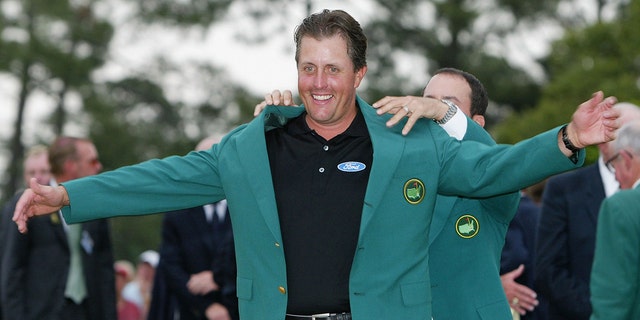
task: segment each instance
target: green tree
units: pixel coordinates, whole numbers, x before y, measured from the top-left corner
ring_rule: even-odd
[[[24,115],[27,108],[27,101],[37,93],[43,94],[55,101],[56,111],[52,121],[55,133],[60,135],[66,122],[65,102],[78,86],[90,81],[90,73],[103,63],[108,44],[113,32],[111,25],[95,16],[90,4],[40,0],[10,1],[4,0],[5,8],[12,8],[16,10],[0,10],[0,27],[4,35],[0,39],[0,71],[8,75],[18,83],[18,98],[15,106],[17,113],[12,135],[9,142],[11,155],[3,196],[8,198],[21,184],[21,166],[24,148],[22,144]]]
[[[128,78],[99,85],[85,101],[87,115],[82,122],[91,128],[90,136],[97,146],[105,171],[155,158],[161,158],[173,155],[183,155],[193,150],[198,141],[209,134],[226,132],[239,123],[247,120],[258,98],[248,94],[243,90],[232,85],[221,71],[205,65],[193,68],[199,71],[197,78],[209,87],[209,95],[201,105],[188,106],[183,103],[171,103],[166,99],[164,90],[156,84],[142,78]],[[148,249],[157,249],[159,245],[162,215],[157,215],[111,218],[115,257],[134,261],[139,253]],[[230,109],[236,109],[245,116],[223,114]],[[177,68],[165,66],[160,69],[165,73],[171,73]]]
[[[553,44],[551,54],[543,61],[548,70],[549,82],[543,91],[539,106],[535,109],[513,115],[495,129],[494,135],[499,142],[513,143],[567,122],[579,102],[583,101],[600,89],[607,95],[617,96],[620,101],[628,101],[636,104],[640,102],[640,92],[638,84],[640,77],[640,43],[630,40],[640,38],[640,2],[634,1],[626,5],[621,5],[619,19],[607,22],[599,22],[591,26],[567,32],[564,37]],[[589,163],[598,157],[595,148],[587,153]]]
[[[554,16],[558,0],[532,1],[486,1],[481,3],[461,0],[448,1],[386,0],[375,2],[380,9],[376,11],[376,16],[366,26],[366,31],[370,40],[370,60],[368,93],[374,97],[392,94],[415,94],[421,92],[425,83],[414,83],[406,76],[398,76],[394,70],[401,69],[402,65],[409,63],[416,64],[411,69],[412,74],[428,75],[440,67],[456,67],[473,73],[482,81],[489,92],[493,102],[502,105],[507,105],[516,110],[522,110],[535,106],[541,85],[535,81],[527,70],[512,65],[503,54],[496,53],[496,48],[505,53],[506,45],[504,39],[522,27],[533,26],[547,18]]]
[[[220,19],[227,11],[233,0],[185,0],[181,1],[167,0],[141,1],[130,0],[130,4],[134,5],[137,11],[136,18],[148,24],[169,24],[181,27],[205,27],[209,26]]]
[[[0,11],[0,25],[4,34],[0,41],[0,71],[9,74],[21,84],[17,105],[18,115],[12,140],[10,170],[12,182],[6,184],[4,197],[12,195],[18,180],[23,149],[22,143],[24,115],[32,96],[38,94],[49,99],[45,103],[55,104],[56,110],[36,134],[35,140],[49,142],[52,135],[73,132],[84,132],[95,142],[106,170],[150,159],[185,153],[192,150],[198,140],[212,133],[229,131],[232,127],[251,118],[253,107],[259,98],[234,84],[223,71],[208,65],[193,63],[177,66],[163,56],[156,57],[141,71],[134,71],[120,79],[101,81],[92,76],[110,58],[108,50],[114,29],[108,20],[97,17],[96,7],[109,5],[107,1],[45,1],[39,0],[19,1],[3,0],[3,8],[17,9]],[[231,1],[197,1],[177,2],[171,1],[130,1],[136,10],[131,13],[137,28],[194,29],[205,30],[225,13]],[[116,257],[133,260],[141,250],[158,247],[161,215],[150,215],[142,217],[119,218],[112,221]],[[195,102],[184,99],[186,95],[167,94],[166,77],[197,80],[202,98]]]

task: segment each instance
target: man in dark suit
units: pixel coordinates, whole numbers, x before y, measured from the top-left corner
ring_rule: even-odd
[[[23,164],[23,174],[25,186],[26,186],[31,178],[36,178],[37,182],[43,184],[49,184],[51,177],[50,167],[48,159],[48,151],[46,146],[42,145],[36,145],[29,149],[25,157]],[[0,218],[0,269],[1,271],[2,255],[4,251],[6,228],[13,228],[11,218],[13,209],[15,208],[15,204],[24,190],[19,190],[8,203],[4,205]],[[3,287],[0,285],[0,320],[3,319],[2,304],[2,293]]]
[[[66,224],[62,216],[57,211],[31,220],[28,225],[32,232],[22,234],[15,228],[7,228],[1,275],[3,310],[6,319],[36,320],[47,319],[96,319],[115,320],[116,316],[113,261],[109,227],[106,220],[97,220],[80,224],[75,229]],[[69,137],[60,137],[53,142],[49,149],[49,160],[54,177],[53,184],[59,183],[98,173],[102,168],[95,146],[88,140]]]
[[[593,307],[593,313],[590,320],[611,320],[640,319],[640,236],[640,121],[635,121],[627,124],[620,129],[618,137],[614,142],[614,155],[607,160],[607,166],[610,170],[615,172],[616,179],[620,184],[621,191],[604,200],[599,212],[596,240],[595,255],[591,277],[591,300]]]
[[[215,203],[166,213],[163,220],[158,276],[154,284],[154,295],[152,301],[152,311],[156,317],[164,317],[166,313],[175,314],[173,310],[159,312],[156,308],[165,308],[167,305],[158,305],[153,301],[169,301],[175,297],[180,320],[238,319],[237,303],[235,279],[236,275],[235,257],[231,227],[226,201],[224,200]],[[219,142],[219,137],[210,137],[200,142],[195,151],[210,149],[213,144]],[[159,289],[164,287],[164,293]]]
[[[520,320],[542,320],[536,315],[545,311],[534,290],[535,271],[534,267],[535,261],[535,239],[540,212],[540,204],[545,180],[522,191],[520,201],[516,214],[508,227],[500,261],[500,270],[502,285],[513,312],[517,312],[521,315]],[[534,305],[524,300],[522,296],[531,296],[536,299]]]
[[[594,254],[598,210],[605,196],[611,196],[618,188],[615,178],[605,167],[604,161],[612,156],[611,143],[599,144],[600,156],[597,163],[578,170],[550,178],[547,183],[543,196],[542,208],[537,238],[536,268],[536,286],[548,303],[548,320],[570,319],[575,320],[587,320],[591,313],[589,282]],[[624,122],[640,118],[640,108],[627,103],[617,103],[614,108],[621,110],[619,121]]]

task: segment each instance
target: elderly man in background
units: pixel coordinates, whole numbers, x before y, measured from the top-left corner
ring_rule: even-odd
[[[613,143],[613,156],[608,159],[607,166],[615,175],[616,179],[620,184],[621,191],[604,200],[600,209],[597,227],[595,251],[590,287],[593,312],[590,320],[611,320],[640,319],[640,121],[634,121],[623,126],[618,133],[618,137]]]
[[[594,254],[598,210],[603,200],[618,191],[618,185],[613,174],[606,169],[605,162],[615,154],[611,149],[613,142],[598,144],[600,155],[597,162],[586,167],[550,178],[544,189],[538,229],[536,238],[535,281],[538,292],[548,304],[547,313],[547,320],[587,320],[591,313],[589,283]],[[627,102],[615,103],[614,108],[620,112],[619,125],[640,119],[640,107]]]

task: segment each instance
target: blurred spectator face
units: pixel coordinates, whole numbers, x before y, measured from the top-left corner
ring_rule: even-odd
[[[98,153],[93,143],[88,142],[84,141],[79,141],[77,145],[76,173],[77,178],[98,174],[102,169],[102,165],[98,157]]]
[[[138,277],[138,278],[144,281],[151,282],[153,282],[154,277],[155,273],[155,268],[151,265],[149,263],[143,262],[138,265],[138,271],[137,269]]]
[[[152,250],[147,250],[140,254],[139,259],[137,274],[138,278],[146,282],[152,283],[154,278],[155,273],[155,269],[159,262],[159,255],[156,251]]]
[[[31,178],[36,178],[38,183],[44,185],[48,185],[50,181],[51,176],[50,169],[50,165],[48,161],[48,154],[45,152],[33,155],[25,159],[24,168],[24,179],[27,186]]]
[[[133,280],[134,276],[134,269],[133,265],[129,262],[124,260],[117,260],[114,264],[116,287],[117,292],[119,295],[126,284]]]
[[[118,269],[117,266],[115,271],[116,289],[119,294],[120,293],[126,284],[129,282],[127,272],[123,269],[122,268]]]

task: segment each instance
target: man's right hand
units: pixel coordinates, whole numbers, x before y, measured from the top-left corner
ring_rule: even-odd
[[[399,97],[387,96],[375,102],[372,106],[377,110],[377,114],[381,115],[385,113],[391,114],[394,116],[388,120],[386,124],[389,127],[396,125],[402,118],[407,117],[408,119],[402,131],[402,135],[407,135],[419,118],[436,119],[442,119],[449,108],[443,101],[428,97],[406,96]]]
[[[297,105],[293,101],[293,96],[291,90],[285,90],[281,92],[280,90],[273,90],[272,93],[265,95],[265,100],[255,106],[254,111],[254,116],[259,115],[262,110],[268,105],[276,105],[293,106]]]
[[[207,307],[205,311],[205,315],[207,319],[208,320],[230,320],[231,318],[227,309],[225,306],[219,303],[214,303]]]
[[[215,281],[213,271],[202,271],[191,275],[187,283],[187,287],[190,293],[194,295],[204,295],[210,292],[219,290],[219,286]]]
[[[69,199],[65,188],[61,185],[54,187],[42,185],[38,184],[36,178],[31,178],[29,182],[29,189],[25,190],[16,205],[12,220],[17,224],[18,230],[22,233],[27,232],[27,222],[30,217],[43,215],[58,211],[65,205],[69,205]]]
[[[524,265],[520,265],[519,267],[500,276],[505,293],[511,307],[521,315],[525,315],[526,313],[534,310],[539,303],[536,292],[524,285],[518,283],[514,280],[521,276],[524,270]]]

